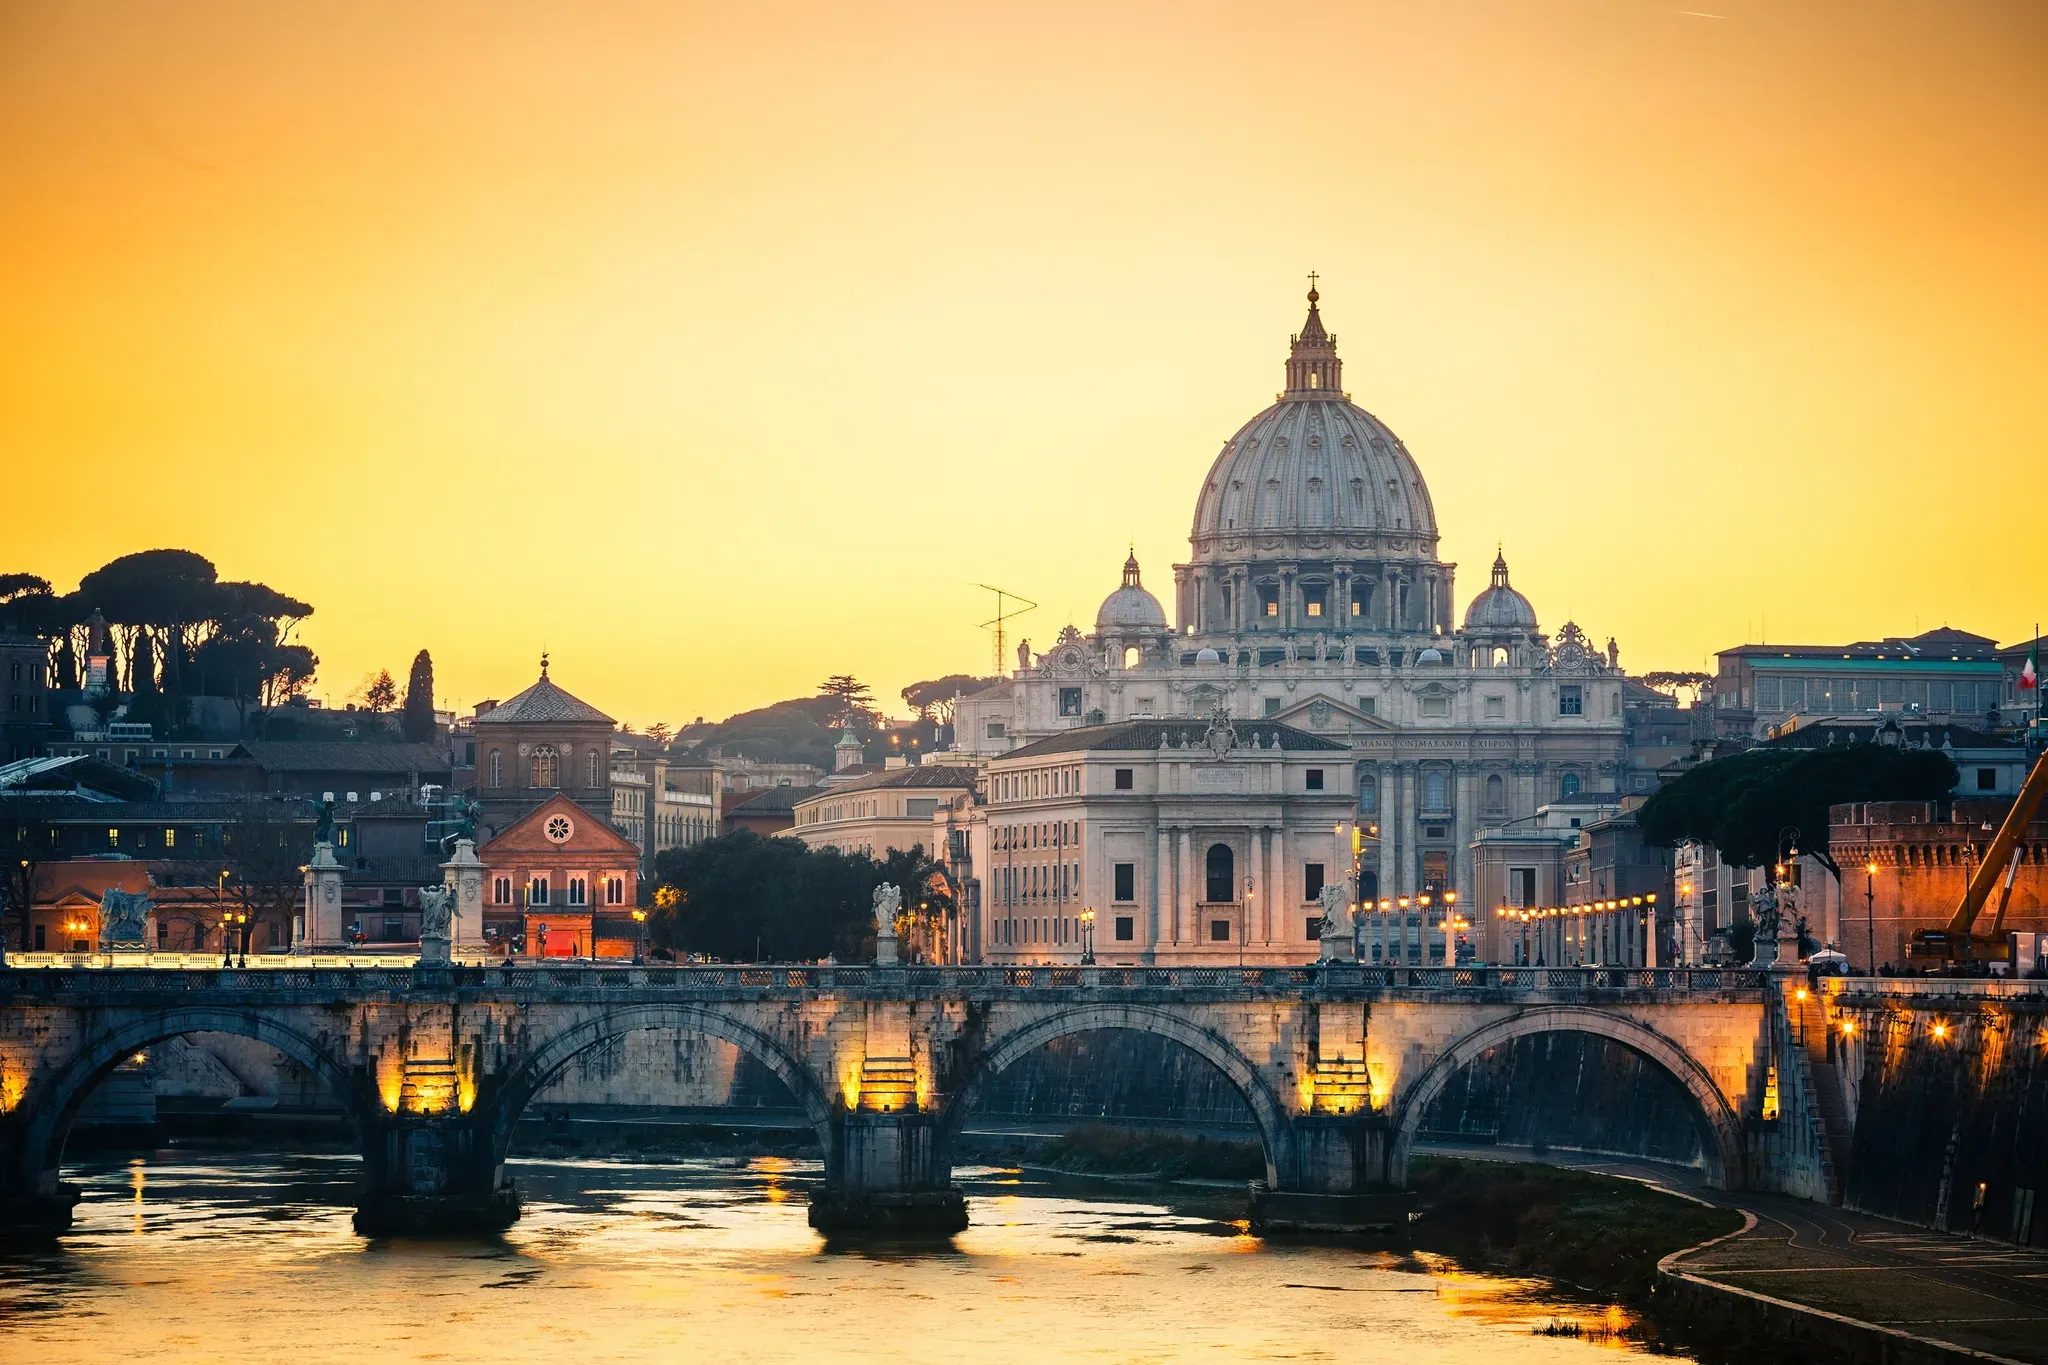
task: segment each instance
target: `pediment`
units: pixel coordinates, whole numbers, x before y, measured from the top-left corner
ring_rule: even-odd
[[[607,819],[558,794],[516,821],[477,851],[486,862],[491,854],[524,853],[637,854],[638,848],[610,827]],[[567,839],[551,838],[549,829],[558,818],[567,821]]]
[[[1384,718],[1366,712],[1350,703],[1320,694],[1296,699],[1272,717],[1265,717],[1326,737],[1359,732],[1384,733],[1397,731],[1399,727]]]

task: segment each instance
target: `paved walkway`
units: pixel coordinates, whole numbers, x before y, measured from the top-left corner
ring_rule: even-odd
[[[1710,1189],[1694,1168],[1551,1151],[1541,1161],[1639,1181],[1697,1200],[1750,1212],[1758,1220],[1751,1230],[1681,1259],[1680,1268],[1707,1279],[1934,1340],[2019,1361],[2048,1363],[2048,1250],[1931,1230],[1776,1195]],[[1420,1152],[1480,1160],[1525,1161],[1537,1159],[1524,1149],[1419,1145]]]

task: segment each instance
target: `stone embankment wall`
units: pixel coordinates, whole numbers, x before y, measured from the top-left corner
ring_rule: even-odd
[[[1937,1228],[2035,1244],[2048,1243],[2048,1208],[2035,1215],[2035,1197],[2048,1183],[2048,982],[1930,983],[1887,983],[1882,996],[1845,987],[1830,1000],[1836,1045],[1847,1063],[1855,1135],[1844,1203],[1861,1211]]]
[[[1684,1092],[1663,1069],[1614,1041],[1589,1034],[1557,1033],[1522,1037],[1490,1050],[1455,1076],[1426,1112],[1421,1137],[1425,1141],[1575,1149],[1697,1166],[1702,1156],[1698,1127]]]

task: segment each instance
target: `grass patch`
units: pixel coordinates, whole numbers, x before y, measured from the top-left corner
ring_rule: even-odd
[[[1702,1205],[1626,1180],[1540,1165],[1419,1157],[1410,1162],[1410,1185],[1422,1198],[1425,1216],[1411,1226],[1418,1244],[1451,1255],[1475,1267],[1558,1280],[1584,1289],[1637,1302],[1648,1297],[1655,1282],[1656,1264],[1665,1255],[1742,1228],[1743,1218],[1735,1211]]]
[[[975,1154],[990,1161],[1041,1166],[1078,1173],[1122,1175],[1153,1175],[1163,1179],[1247,1180],[1264,1177],[1266,1164],[1257,1140],[1214,1139],[1090,1124],[1050,1139],[981,1138]]]

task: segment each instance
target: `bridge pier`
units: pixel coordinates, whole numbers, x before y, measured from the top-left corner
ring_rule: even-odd
[[[357,1232],[369,1236],[414,1235],[467,1235],[501,1231],[519,1218],[520,1206],[516,1189],[495,1158],[488,1128],[460,1112],[428,1115],[400,1113],[372,1124],[365,1136],[365,1178],[353,1224]]]
[[[870,1232],[949,1235],[964,1230],[969,1223],[964,1195],[951,1181],[950,1167],[939,1158],[939,1115],[912,1110],[907,1112],[840,1111],[833,1117],[825,1186],[812,1194],[808,1223],[823,1233]]]
[[[1306,1113],[1288,1119],[1271,1160],[1276,1184],[1253,1183],[1249,1226],[1254,1233],[1381,1231],[1405,1224],[1416,1198],[1389,1181],[1389,1160],[1396,1139],[1392,1125],[1383,1113],[1368,1111],[1354,1114]]]

